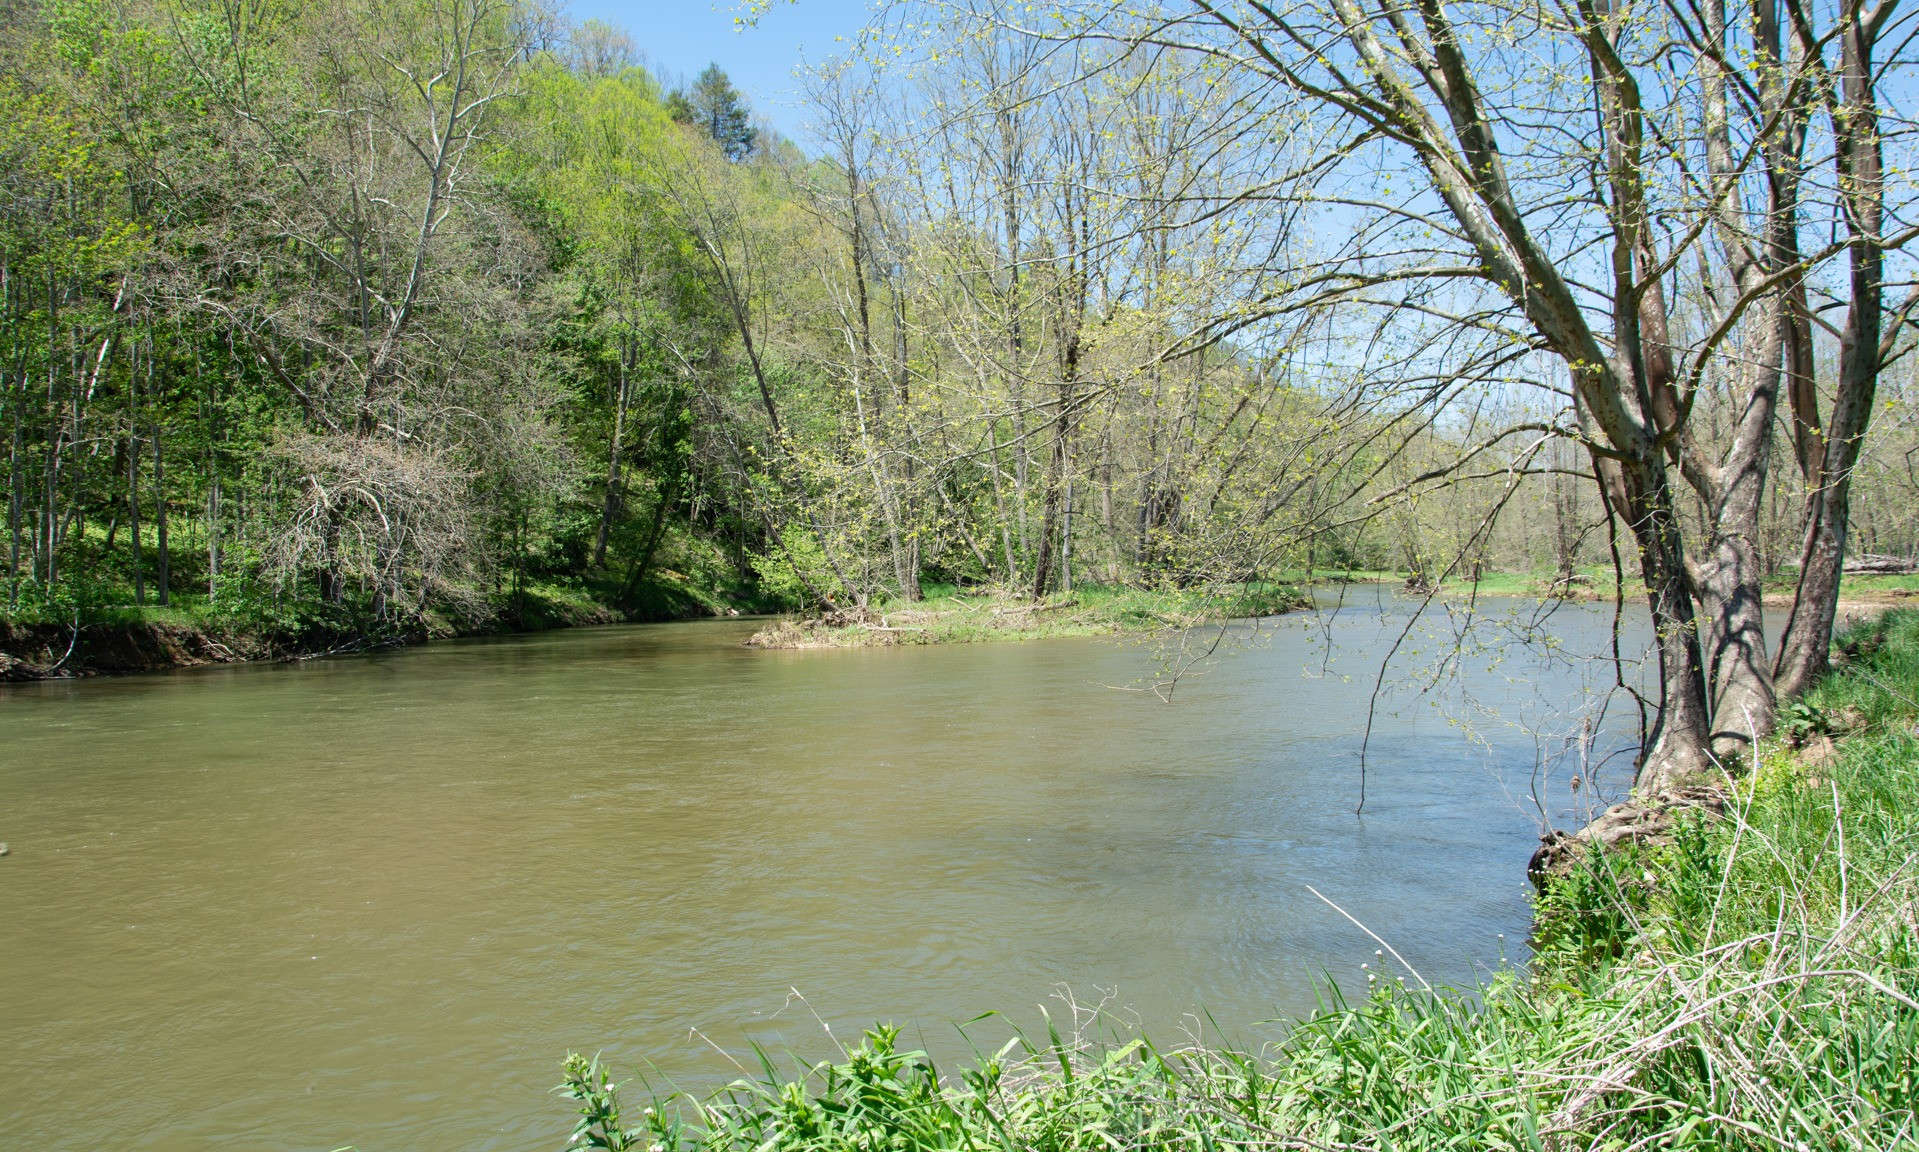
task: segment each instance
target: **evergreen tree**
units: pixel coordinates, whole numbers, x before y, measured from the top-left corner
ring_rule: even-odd
[[[751,155],[757,143],[757,132],[750,123],[750,114],[743,97],[717,63],[711,63],[698,77],[691,90],[673,92],[667,102],[669,114],[678,122],[697,126],[715,141],[729,160],[738,162]]]

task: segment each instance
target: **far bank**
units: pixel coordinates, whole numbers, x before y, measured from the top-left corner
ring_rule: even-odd
[[[932,587],[920,601],[890,600],[863,608],[837,609],[810,616],[782,617],[756,632],[747,642],[750,647],[773,649],[873,647],[907,644],[967,643],[1156,632],[1182,629],[1219,621],[1278,615],[1311,606],[1311,593],[1302,583],[1242,584],[1224,589],[1151,589],[1090,585],[1061,596],[1038,601],[1003,589],[961,589],[948,586]]]

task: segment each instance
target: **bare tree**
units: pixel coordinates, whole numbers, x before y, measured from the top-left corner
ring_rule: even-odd
[[[1136,53],[1202,53],[1269,86],[1268,116],[1303,107],[1333,145],[1314,157],[1278,151],[1262,193],[1330,204],[1352,239],[1293,254],[1292,281],[1264,305],[1269,316],[1315,301],[1502,331],[1513,348],[1550,350],[1566,367],[1570,430],[1587,446],[1609,507],[1633,535],[1657,637],[1660,699],[1639,782],[1655,792],[1710,771],[1714,741],[1767,722],[1771,692],[1757,616],[1758,565],[1750,544],[1777,391],[1782,246],[1764,229],[1790,191],[1797,141],[1779,122],[1793,84],[1771,25],[1755,33],[1775,45],[1756,101],[1741,104],[1754,146],[1735,157],[1727,117],[1723,13],[1696,26],[1640,6],[1601,1],[1505,10],[1331,0],[1280,5],[1195,0],[1190,11],[1156,10],[1137,22],[1116,16],[1094,33]],[[1699,443],[1691,420],[1702,380],[1735,334],[1750,365],[1739,435],[1716,451]],[[1711,232],[1734,270],[1710,329],[1691,347],[1679,347],[1672,298],[1677,271],[1701,260]],[[1682,475],[1712,510],[1706,566],[1689,565],[1677,483]],[[1675,45],[1703,57],[1704,117],[1686,88],[1662,69]],[[1773,199],[1750,220],[1729,206],[1752,180],[1768,183]],[[1003,13],[1001,25],[1046,41],[1084,37],[1083,30],[1057,34]],[[1667,141],[1707,139],[1703,167]],[[1388,199],[1375,191],[1394,178],[1416,182],[1411,194]],[[1525,36],[1529,54],[1507,51]]]
[[[228,131],[222,143],[250,191],[213,223],[180,278],[191,304],[225,322],[303,413],[309,435],[286,440],[281,457],[299,474],[300,504],[281,555],[316,568],[323,600],[342,600],[350,575],[371,579],[380,608],[399,597],[401,573],[411,562],[431,578],[435,562],[459,551],[425,544],[443,500],[461,487],[456,473],[428,481],[420,470],[452,465],[457,455],[432,439],[454,433],[446,389],[454,362],[444,341],[460,335],[422,319],[446,320],[447,269],[488,246],[481,165],[499,103],[517,88],[516,67],[540,30],[532,13],[505,0],[449,0],[410,5],[335,6],[264,26],[236,0],[225,7],[227,38],[212,50],[183,35],[178,41]],[[306,87],[271,82],[275,53],[293,53]]]
[[[597,19],[587,19],[570,33],[568,47],[569,65],[581,75],[594,78],[615,76],[639,63],[639,51],[628,31]]]
[[[1837,74],[1828,81],[1838,216],[1843,223],[1846,256],[1845,321],[1839,336],[1839,360],[1829,418],[1822,421],[1813,376],[1810,315],[1804,304],[1803,288],[1796,283],[1791,341],[1793,377],[1791,392],[1795,452],[1807,486],[1801,574],[1779,654],[1777,674],[1782,693],[1799,694],[1826,672],[1849,530],[1851,484],[1871,419],[1881,373],[1919,296],[1906,297],[1889,327],[1885,322],[1885,255],[1909,242],[1914,234],[1911,224],[1888,234],[1879,81],[1892,61],[1877,59],[1882,37],[1904,20],[1892,0],[1872,4],[1843,0],[1829,35],[1839,42]],[[1811,27],[1811,14],[1795,3],[1790,9],[1796,27]]]

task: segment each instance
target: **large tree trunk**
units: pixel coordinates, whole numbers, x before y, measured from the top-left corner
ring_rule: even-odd
[[[1765,464],[1762,458],[1752,462],[1746,474],[1727,486],[1708,552],[1695,568],[1695,583],[1707,622],[1704,649],[1711,689],[1713,750],[1723,758],[1737,755],[1750,741],[1771,732],[1774,708],[1772,672],[1764,631],[1761,598],[1762,567],[1756,544],[1759,500],[1762,493]]]
[[[1719,191],[1713,203],[1714,221],[1738,300],[1749,301],[1735,360],[1741,411],[1718,467],[1709,467],[1689,444],[1685,471],[1708,509],[1712,539],[1694,577],[1708,619],[1705,652],[1712,691],[1714,749],[1726,758],[1772,730],[1775,696],[1761,609],[1763,567],[1759,554],[1760,513],[1766,489],[1785,344],[1787,274],[1795,258],[1805,111],[1790,94],[1777,0],[1757,0],[1752,9],[1752,37],[1759,59],[1751,80],[1760,97],[1757,118],[1773,127],[1762,141],[1767,193],[1766,214],[1751,220],[1743,206],[1741,168],[1734,157],[1727,96],[1729,47],[1724,0],[1711,0],[1701,9],[1709,48],[1700,58],[1704,142],[1709,171]]]
[[[1858,0],[1846,0],[1841,12],[1841,52],[1842,102],[1834,116],[1835,158],[1849,235],[1849,308],[1841,337],[1839,370],[1831,422],[1823,438],[1818,433],[1816,408],[1796,412],[1803,436],[1811,441],[1802,452],[1808,488],[1801,573],[1775,671],[1780,692],[1797,696],[1811,687],[1827,670],[1847,539],[1850,480],[1869,424],[1882,362],[1883,224],[1883,161],[1878,131],[1872,56],[1877,31]]]
[[[1709,735],[1710,712],[1698,632],[1679,527],[1662,461],[1644,458],[1623,460],[1619,469],[1626,521],[1639,547],[1642,574],[1649,596],[1658,660],[1661,704],[1634,785],[1646,793],[1661,792],[1712,770]]]
[[[1080,324],[1085,313],[1086,289],[1084,266],[1076,261],[1069,277],[1075,282],[1064,323],[1068,333],[1062,355],[1062,368],[1053,423],[1053,437],[1043,496],[1043,515],[1035,562],[1033,596],[1036,600],[1045,596],[1054,578],[1056,537],[1061,535],[1062,506],[1069,480],[1072,421],[1081,356]],[[1058,547],[1063,556],[1063,541]]]
[[[1654,627],[1660,679],[1659,706],[1634,785],[1645,792],[1659,792],[1711,770],[1710,712],[1691,584],[1668,474],[1666,446],[1679,436],[1684,411],[1673,395],[1671,354],[1662,345],[1663,327],[1648,335],[1641,320],[1664,303],[1652,298],[1659,262],[1648,258],[1650,220],[1644,183],[1644,119],[1637,86],[1616,50],[1621,16],[1610,8],[1595,9],[1582,24],[1606,149],[1607,223],[1611,231],[1610,350],[1602,343],[1563,271],[1520,213],[1495,134],[1454,26],[1439,0],[1422,0],[1416,5],[1424,35],[1398,23],[1396,34],[1450,123],[1443,128],[1401,73],[1403,56],[1386,48],[1355,0],[1331,0],[1345,34],[1374,80],[1367,97],[1383,101],[1401,129],[1418,133],[1419,156],[1439,198],[1472,242],[1489,280],[1507,286],[1541,338],[1567,362],[1596,469],[1607,480],[1609,505],[1635,537]]]

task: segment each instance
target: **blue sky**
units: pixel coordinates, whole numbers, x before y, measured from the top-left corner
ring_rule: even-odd
[[[710,62],[717,62],[749,98],[756,113],[771,121],[781,132],[802,142],[803,115],[792,70],[802,57],[819,60],[845,47],[834,43],[835,36],[851,38],[869,19],[868,0],[777,0],[753,25],[736,27],[736,17],[744,17],[746,6],[733,0],[572,0],[567,9],[575,22],[595,18],[627,29],[653,69],[671,81],[692,78]]]

